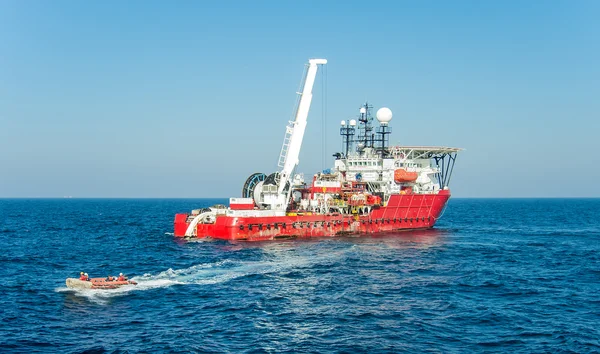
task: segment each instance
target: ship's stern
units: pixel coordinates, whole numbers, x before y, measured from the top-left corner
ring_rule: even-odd
[[[187,221],[189,214],[183,213],[181,214],[177,214],[175,215],[174,224],[174,235],[178,237],[184,237],[187,229],[188,225]]]

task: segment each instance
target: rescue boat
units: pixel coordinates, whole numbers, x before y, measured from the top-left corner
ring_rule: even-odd
[[[105,278],[90,278],[90,280],[86,281],[75,278],[66,278],[66,287],[73,289],[116,289],[125,286],[133,285],[137,285],[137,282],[130,280],[121,281],[115,280],[108,280]]]

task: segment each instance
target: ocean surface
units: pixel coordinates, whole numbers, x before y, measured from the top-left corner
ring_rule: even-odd
[[[226,201],[218,199],[5,199],[0,202],[0,353],[59,352],[63,353],[146,352],[244,352],[253,353],[308,352],[372,353],[421,352],[457,353],[468,352],[600,352],[600,199],[451,199],[443,217],[434,230],[369,236],[262,242],[185,241],[172,237],[173,214]],[[81,270],[96,278],[123,272],[140,284],[129,289],[72,291],[65,287],[66,277],[77,277]]]

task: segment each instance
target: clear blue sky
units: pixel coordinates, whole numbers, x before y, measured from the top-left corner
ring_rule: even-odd
[[[360,1],[236,1],[38,1],[4,0],[0,2],[0,197],[237,197],[248,174],[275,171],[286,123],[291,116],[304,63],[311,57],[328,58],[326,122],[322,122],[323,81],[319,75],[299,167],[308,176],[332,163],[331,154],[340,150],[339,121],[354,116],[366,98],[377,108],[385,105],[394,111],[392,142],[410,145],[441,145],[467,148],[458,158],[451,185],[454,197],[600,197],[600,122],[600,1]]]

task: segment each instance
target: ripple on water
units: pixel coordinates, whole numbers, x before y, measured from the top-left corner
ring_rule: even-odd
[[[436,230],[369,236],[249,243],[199,240],[194,243],[172,237],[173,214],[226,201],[218,200],[0,200],[3,210],[9,210],[0,227],[0,241],[5,248],[0,257],[0,309],[0,352],[156,352],[199,351],[220,352],[331,352],[422,352],[505,351],[538,352],[600,352],[598,325],[600,283],[599,200],[452,200]],[[64,287],[64,279],[84,270],[94,277],[124,272],[138,282],[138,286],[109,290],[72,290]]]

